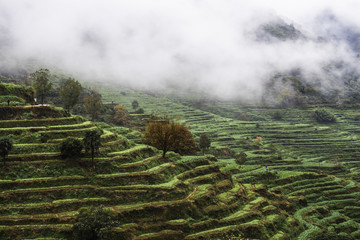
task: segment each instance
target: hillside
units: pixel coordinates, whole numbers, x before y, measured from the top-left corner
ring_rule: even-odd
[[[60,158],[59,143],[69,135],[79,138],[83,137],[86,131],[99,128],[96,124],[77,116],[62,116],[60,110],[58,116],[54,116],[55,108],[47,106],[42,106],[44,114],[39,118],[32,114],[32,119],[18,120],[0,120],[0,136],[11,136],[14,140],[14,147],[9,156],[6,165],[2,170],[0,184],[0,197],[2,204],[0,208],[0,239],[72,239],[72,226],[81,207],[102,205],[116,213],[119,226],[106,232],[104,239],[209,239],[230,234],[242,235],[256,239],[270,239],[293,238],[304,229],[302,224],[292,216],[301,205],[306,204],[301,198],[293,197],[289,198],[270,192],[265,184],[242,184],[233,181],[231,174],[221,169],[213,156],[182,156],[170,152],[167,159],[162,159],[159,151],[149,146],[136,144],[127,138],[136,135],[131,130],[121,127],[113,127],[103,124],[100,154],[95,158],[96,168],[91,170],[89,156],[84,156],[78,161],[67,161]],[[39,108],[38,106],[24,106],[28,114],[18,114],[28,116]],[[10,110],[13,106],[5,106]]]
[[[71,239],[73,225],[81,207],[102,205],[114,212],[118,226],[105,232],[105,239],[229,239],[231,235],[257,239],[308,239],[321,232],[330,233],[355,239],[359,237],[360,227],[358,210],[358,197],[360,193],[357,162],[359,142],[358,134],[359,124],[356,109],[327,107],[336,117],[336,124],[319,124],[311,117],[315,109],[285,109],[250,107],[240,107],[233,102],[203,101],[201,105],[193,105],[193,100],[147,94],[129,89],[98,86],[105,102],[120,102],[130,109],[132,101],[136,99],[146,114],[132,114],[133,118],[142,118],[149,114],[164,115],[176,118],[188,125],[197,139],[203,133],[208,134],[212,142],[209,152],[214,155],[183,156],[170,152],[167,159],[162,159],[160,150],[141,144],[138,131],[123,127],[116,127],[104,123],[98,124],[77,116],[68,115],[60,109],[49,106],[3,106],[4,110],[17,113],[6,117],[17,120],[0,120],[0,136],[11,136],[15,144],[1,173],[0,188],[0,239]],[[84,154],[77,162],[61,159],[59,149],[61,141],[69,135],[81,139],[87,130],[102,129],[100,152],[95,159],[96,169],[91,168],[91,157]],[[240,157],[243,152],[247,155],[245,159]]]
[[[355,238],[359,238],[359,216],[354,210],[358,208],[358,200],[359,193],[357,160],[359,156],[359,148],[360,144],[358,136],[359,126],[357,108],[329,106],[326,109],[335,115],[337,122],[332,124],[325,124],[317,123],[312,117],[316,107],[309,106],[303,109],[285,108],[242,107],[235,103],[211,101],[195,105],[193,100],[186,100],[164,95],[151,95],[135,91],[127,90],[125,95],[116,95],[115,90],[104,87],[100,89],[105,101],[119,101],[129,108],[132,100],[137,99],[146,112],[161,115],[170,115],[183,120],[197,137],[204,133],[208,134],[213,142],[210,151],[219,158],[218,164],[222,169],[232,173],[233,182],[246,183],[264,182],[271,190],[289,197],[304,197],[309,204],[296,212],[294,216],[305,225],[305,231],[299,235],[299,239],[307,239],[312,234],[320,231],[333,232]],[[247,157],[245,163],[240,166],[234,163],[240,152],[246,153]],[[265,170],[265,165],[278,176],[270,180],[263,176]],[[253,146],[257,136],[261,136],[263,140],[263,145],[260,149]]]

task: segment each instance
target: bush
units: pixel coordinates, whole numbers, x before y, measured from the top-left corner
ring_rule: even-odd
[[[12,149],[13,148],[13,144],[12,139],[11,139],[7,137],[1,137],[0,140],[0,155],[3,159],[3,163],[5,167],[5,160],[6,157]]]
[[[245,113],[240,113],[237,117],[238,120],[245,121],[250,121],[250,120],[249,116]]]
[[[26,102],[30,103],[34,103],[34,97],[35,93],[33,88],[31,87],[26,87],[21,85],[17,85],[10,83],[4,83],[0,82],[0,95],[13,95],[25,100]]]
[[[324,109],[318,109],[313,113],[313,117],[317,122],[322,123],[331,123],[336,122],[336,120],[335,116],[331,113]]]
[[[92,206],[87,208],[81,208],[77,217],[77,221],[73,226],[74,239],[85,240],[105,239],[103,236],[103,230],[109,229],[119,224],[115,220],[115,213],[101,206],[96,207]]]
[[[274,120],[282,120],[283,119],[283,115],[282,111],[278,110],[274,112],[273,117]]]
[[[240,152],[240,153],[235,155],[236,160],[235,161],[236,163],[240,165],[244,164],[247,160],[247,154],[244,152]]]
[[[348,235],[343,236],[345,235],[338,234],[335,232],[321,232],[317,233],[309,239],[314,240],[330,240],[328,239],[335,240],[353,240],[354,238]]]
[[[61,144],[60,150],[61,152],[61,157],[65,159],[66,158],[76,158],[80,156],[81,155],[81,151],[83,147],[81,140],[71,137],[67,137]]]
[[[140,114],[144,114],[144,112],[143,108],[140,108],[136,110],[135,113]]]

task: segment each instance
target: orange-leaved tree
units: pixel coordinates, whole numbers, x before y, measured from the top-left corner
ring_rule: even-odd
[[[163,151],[162,157],[165,158],[166,152],[169,151],[174,151],[181,154],[191,154],[196,152],[197,147],[189,128],[182,124],[174,122],[170,122],[169,120],[160,120],[158,121],[150,122],[147,126],[143,137],[143,141],[147,144],[151,145]]]
[[[127,112],[124,106],[120,104],[119,104],[114,107],[114,114],[113,114],[111,119],[113,123],[120,125],[124,125],[126,124],[128,120],[127,116]]]

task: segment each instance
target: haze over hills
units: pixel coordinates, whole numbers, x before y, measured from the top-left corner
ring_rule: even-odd
[[[66,239],[183,240],[211,239],[310,240],[328,239],[339,240],[360,239],[360,168],[358,163],[360,158],[360,70],[359,65],[360,47],[359,0],[319,0],[311,3],[302,1],[173,0],[76,1],[64,0],[0,0],[0,150],[2,163],[0,174],[0,239],[30,239],[62,240]]]
[[[259,102],[272,78],[279,74],[296,77],[301,76],[299,81],[316,89],[320,94],[341,99],[350,95],[349,90],[358,88],[358,62],[360,30],[352,7],[357,2],[351,1],[340,5],[335,2],[324,2],[312,7],[295,1],[291,9],[286,2],[269,3],[258,1],[248,4],[231,1],[226,3],[197,1],[175,2],[171,4],[158,0],[149,5],[139,0],[134,2],[124,1],[120,3],[113,1],[104,4],[99,1],[72,3],[68,1],[59,1],[55,3],[24,1],[13,3],[6,1],[0,1],[2,15],[0,19],[1,67],[3,75],[29,69],[35,66],[56,67],[83,79],[120,83],[127,86],[150,90],[162,90],[168,87],[197,90],[219,98]],[[52,9],[56,4],[57,10]]]

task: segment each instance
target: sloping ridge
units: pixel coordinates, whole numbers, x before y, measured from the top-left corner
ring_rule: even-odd
[[[234,183],[230,175],[223,171],[206,156],[191,156],[183,157],[170,152],[168,159],[164,160],[158,150],[145,145],[132,145],[127,147],[118,142],[116,134],[106,130],[102,138],[101,157],[95,158],[97,169],[90,171],[87,167],[91,160],[83,157],[78,163],[70,162],[60,159],[56,145],[69,134],[81,138],[87,130],[94,129],[94,124],[77,117],[68,118],[32,120],[19,126],[15,122],[1,121],[0,135],[6,135],[16,127],[15,138],[15,152],[10,155],[6,170],[1,176],[0,185],[0,239],[23,239],[27,238],[58,239],[70,239],[72,226],[80,207],[96,205],[101,204],[117,213],[119,226],[105,233],[105,239],[210,239],[229,234],[238,234],[255,239],[269,239],[273,237],[292,238],[302,231],[302,225],[292,217],[289,209],[282,206],[295,206],[296,202],[269,192],[264,185],[255,185]],[[41,143],[42,139],[30,136],[46,136],[46,141]]]

